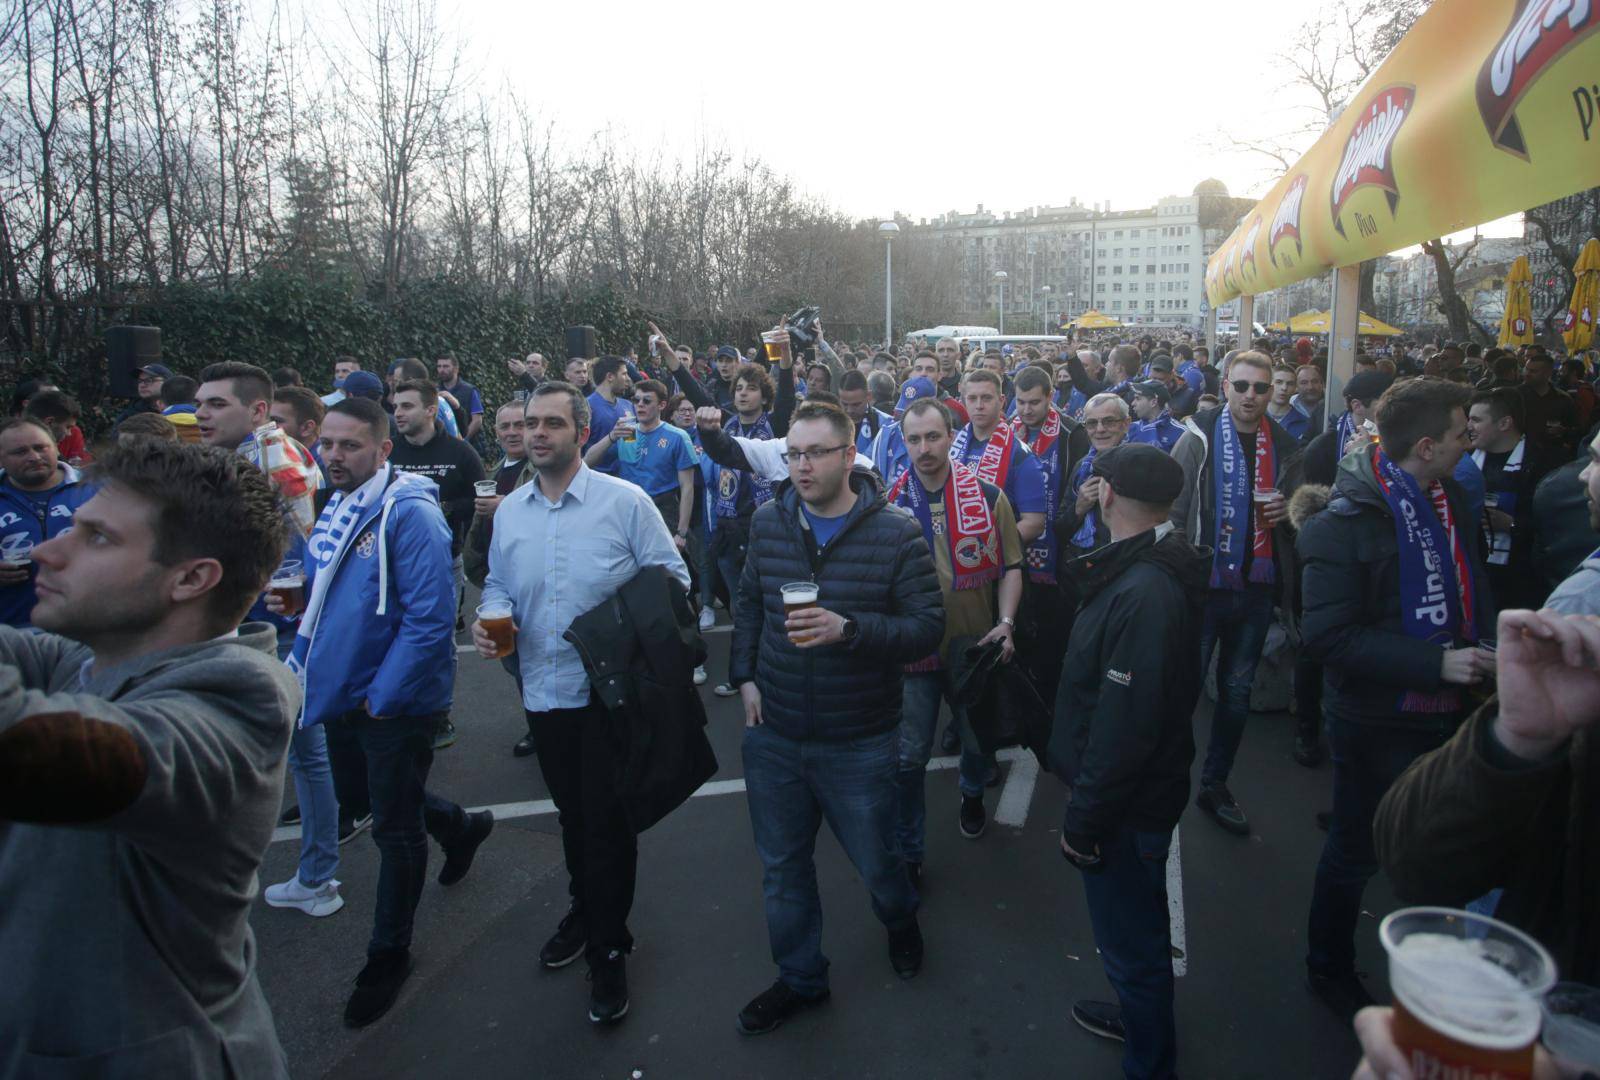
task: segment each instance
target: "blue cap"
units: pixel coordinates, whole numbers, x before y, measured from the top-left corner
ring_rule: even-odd
[[[926,377],[917,377],[909,380],[902,389],[901,395],[895,407],[895,416],[899,417],[913,401],[924,398],[936,398],[936,389],[933,382]]]
[[[723,345],[718,347],[715,354],[717,358],[729,358],[737,360],[743,359],[741,355],[737,349],[729,345]]]
[[[358,370],[349,374],[344,381],[342,389],[348,398],[365,398],[375,401],[382,401],[385,386],[376,374],[362,370]]]

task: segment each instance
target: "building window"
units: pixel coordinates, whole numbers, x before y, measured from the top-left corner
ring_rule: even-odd
[[[1120,294],[1123,288],[1122,283],[1118,282],[1113,284],[1112,289],[1112,293]]]
[[[1113,234],[1113,239],[1123,239],[1123,230],[1116,230]]]
[[[1147,264],[1146,269],[1146,273],[1156,273],[1156,266],[1153,264]]]
[[[1129,266],[1129,274],[1135,274],[1139,273],[1139,268],[1138,264],[1134,264]]]

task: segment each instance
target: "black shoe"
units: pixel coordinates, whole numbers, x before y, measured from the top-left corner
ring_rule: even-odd
[[[1082,1028],[1099,1037],[1120,1042],[1126,1042],[1126,1035],[1119,1006],[1110,1003],[1097,1001],[1082,1000],[1074,1003],[1071,1008],[1071,1016]]]
[[[986,765],[986,770],[984,784],[986,788],[995,788],[1000,784],[1002,777],[1002,773],[997,761],[992,760]]]
[[[1245,836],[1249,834],[1249,826],[1246,818],[1231,794],[1225,784],[1203,785],[1196,799],[1196,805],[1214,819],[1223,829],[1236,835]]]
[[[914,889],[921,895],[923,886],[923,863],[907,861],[905,865],[908,877]]]
[[[818,1005],[828,1000],[830,993],[826,988],[818,995],[809,997],[794,991],[780,980],[747,1004],[738,1015],[736,1025],[742,1035],[758,1035],[768,1033],[781,1026],[783,1022],[803,1009]]]
[[[959,734],[953,725],[947,725],[941,737],[940,748],[942,752],[948,755],[958,753],[961,749],[961,743]]]
[[[460,881],[469,871],[477,850],[493,829],[495,821],[491,810],[466,814],[466,822],[460,835],[444,848],[445,859],[437,878],[438,883],[443,886],[450,886]]]
[[[372,815],[369,813],[358,818],[347,818],[341,815],[339,825],[338,845],[343,845],[369,827],[372,822]]]
[[[539,962],[544,968],[553,970],[567,966],[581,956],[586,948],[588,939],[586,922],[582,914],[575,910],[570,910],[560,923],[557,930],[539,951]]]
[[[514,757],[521,758],[533,755],[538,751],[534,736],[530,733],[518,741],[514,746],[512,752]]]
[[[283,812],[279,820],[280,825],[287,826],[299,824],[302,820],[300,807],[297,805],[290,807]]]
[[[970,796],[962,795],[959,814],[959,823],[962,836],[968,839],[978,839],[983,833],[986,826],[986,815],[982,796]]]
[[[436,728],[431,748],[436,751],[448,748],[455,743],[457,736],[453,723],[448,717]]]
[[[909,979],[918,974],[922,965],[924,953],[924,945],[919,926],[914,918],[908,925],[898,930],[891,929],[888,933],[890,962],[895,972],[901,979]]]
[[[1345,1024],[1350,1024],[1356,1012],[1367,1006],[1377,1004],[1355,972],[1336,977],[1324,976],[1308,970],[1306,974],[1306,983],[1311,992]]]
[[[382,1017],[394,1003],[401,987],[411,972],[413,965],[409,950],[400,950],[371,957],[357,977],[355,989],[347,1003],[344,1014],[344,1023],[353,1028],[363,1027]]]
[[[1319,829],[1325,832],[1329,831],[1331,827],[1332,815],[1331,811],[1318,811],[1315,815],[1316,824]]]
[[[716,696],[725,698],[739,696],[741,690],[730,682],[718,683],[713,689],[713,692]]]
[[[1306,768],[1316,768],[1324,760],[1325,750],[1320,740],[1314,736],[1308,739],[1298,735],[1295,740],[1292,756],[1297,763]]]
[[[619,1022],[627,1013],[630,1005],[626,979],[624,954],[619,950],[613,949],[608,951],[604,957],[590,964],[591,1001],[588,1017],[593,1024],[609,1024]]]

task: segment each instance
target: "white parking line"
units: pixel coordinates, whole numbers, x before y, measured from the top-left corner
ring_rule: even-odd
[[[1187,970],[1187,951],[1182,876],[1180,835],[1178,826],[1174,826],[1166,867],[1170,941],[1175,953],[1172,962],[1174,976],[1183,977]]]
[[[496,820],[503,820],[556,813],[556,807],[551,799],[517,802],[467,808],[472,812],[486,809],[493,811]],[[699,797],[741,793],[745,792],[745,781],[741,778],[707,782],[694,792],[692,797]],[[1008,748],[997,752],[998,760],[1013,761],[1013,771],[1034,760],[1030,753],[1016,748]],[[295,825],[276,828],[272,838],[273,843],[300,839],[301,828]],[[960,760],[959,755],[931,759],[927,767],[931,771],[958,768]],[[1028,789],[1031,797],[1032,783],[1030,779]],[[1037,765],[1034,761],[1034,775],[1037,776]],[[1024,805],[1023,816],[1025,820],[1026,809]]]
[[[1039,773],[1038,759],[1030,752],[1024,752],[1013,759],[1011,767],[993,816],[994,823],[1020,828],[1025,825]]]

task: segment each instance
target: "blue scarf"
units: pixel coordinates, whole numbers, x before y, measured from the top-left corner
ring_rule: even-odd
[[[737,519],[739,499],[745,484],[749,484],[754,505],[758,508],[771,499],[773,491],[771,482],[752,473],[717,465],[714,470],[712,482],[716,492],[715,516],[720,519]],[[755,422],[747,426],[735,418],[727,429],[730,436],[767,440],[775,438],[769,416],[765,411]]]
[[[1373,470],[1394,522],[1398,547],[1402,628],[1408,637],[1449,648],[1462,641],[1476,642],[1475,600],[1481,593],[1475,570],[1455,527],[1441,483],[1437,482],[1425,494],[1416,480],[1378,448],[1372,458]],[[1461,707],[1460,689],[1446,686],[1435,692],[1403,691],[1398,708],[1404,712],[1449,713]]]
[[[1339,417],[1336,427],[1337,433],[1336,457],[1344,457],[1344,448],[1355,433],[1355,424],[1352,413],[1348,411]]]
[[[1084,515],[1071,539],[1073,546],[1086,550],[1093,550],[1096,546],[1096,535],[1099,522],[1098,513],[1098,506],[1094,506]],[[1076,468],[1070,487],[1070,493],[1064,494],[1063,498],[1071,498],[1075,500],[1082,485],[1089,478],[1093,461],[1097,454],[1097,448],[1092,447]]]
[[[1060,499],[1060,475],[1061,449],[1070,434],[1062,420],[1060,412],[1056,410],[1057,435],[1047,440],[1044,436],[1051,425],[1048,417],[1031,446],[1044,475],[1047,508],[1047,525],[1042,534],[1027,546],[1025,560],[1030,577],[1039,582],[1051,584],[1056,583],[1057,541],[1054,528],[1048,524],[1054,522]],[[1012,424],[1019,438],[1026,434],[1025,426],[1017,421]],[[1042,452],[1039,447],[1048,441]]]
[[[1214,499],[1214,561],[1209,587],[1242,590],[1245,584],[1243,565],[1245,552],[1256,547],[1257,514],[1253,501],[1253,463],[1246,461],[1242,444],[1228,410],[1224,408],[1218,410],[1212,434],[1216,457],[1213,469]],[[1252,583],[1272,583],[1275,579],[1274,559],[1256,556],[1252,561],[1248,577]],[[1256,433],[1258,462],[1262,456],[1262,440],[1267,440],[1270,453],[1271,427],[1264,422]]]
[[[1063,415],[1069,416],[1074,419],[1079,419],[1087,399],[1078,389],[1074,388],[1069,393],[1064,395],[1061,390],[1057,390],[1054,396],[1054,400]]]

